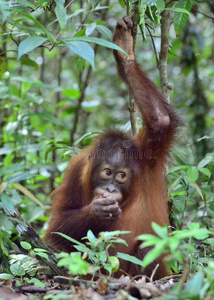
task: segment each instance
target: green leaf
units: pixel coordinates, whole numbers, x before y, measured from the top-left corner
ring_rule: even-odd
[[[175,237],[177,239],[181,240],[185,239],[189,239],[193,237],[198,240],[203,240],[207,238],[210,234],[212,234],[214,233],[205,228],[200,228],[200,225],[196,223],[192,223],[188,226],[189,228],[190,229],[181,230],[177,230],[171,233],[171,235]]]
[[[29,281],[33,283],[34,283],[35,286],[43,288],[45,287],[45,284],[40,281],[40,280],[36,278],[33,278]]]
[[[37,25],[37,27],[41,29],[48,38],[49,40],[53,42],[54,41],[54,37],[52,33],[45,29],[45,28],[39,21],[32,17],[32,15],[25,13],[22,12],[18,10],[12,10],[18,14],[20,14],[33,22]]]
[[[59,120],[53,115],[49,113],[43,112],[39,113],[40,112],[36,113],[30,113],[29,115],[30,119],[32,117],[40,118],[44,120],[52,123],[58,126],[63,126],[63,122]]]
[[[7,188],[8,184],[3,182],[3,183],[0,184],[0,194],[2,194],[6,188]]]
[[[21,241],[20,243],[22,248],[26,250],[29,250],[33,247],[27,242]]]
[[[94,31],[96,27],[96,23],[95,22],[90,24],[89,24],[86,29],[85,34],[88,36]]]
[[[11,280],[15,277],[13,275],[5,273],[1,273],[0,275],[0,279],[5,280],[10,280],[11,278]]]
[[[156,4],[157,0],[143,0],[143,2],[150,6],[152,6]]]
[[[152,222],[152,227],[155,232],[160,238],[164,239],[168,237],[168,231],[167,226],[163,226],[163,227],[154,222]]]
[[[85,111],[90,112],[92,111],[100,105],[100,100],[95,99],[97,100],[87,101],[83,101],[82,103],[82,107]]]
[[[30,57],[21,57],[20,61],[21,61],[22,64],[33,67],[37,72],[39,69],[39,67],[37,63],[29,58]]]
[[[188,14],[186,15],[190,16],[190,13],[187,9],[178,7],[168,7],[170,8],[165,8],[165,10],[171,11],[179,13]]]
[[[118,258],[125,260],[138,265],[142,266],[142,261],[134,256],[123,253],[118,252],[117,255]]]
[[[21,171],[24,167],[22,165],[18,164],[14,164],[8,167],[5,167],[0,169],[0,176],[13,172],[13,173],[17,171]]]
[[[200,188],[199,187],[191,178],[187,177],[195,189],[201,197],[203,201],[204,198]]]
[[[168,190],[168,195],[170,196],[173,192],[175,188],[176,188],[180,181],[181,177],[180,177],[176,179],[172,184]]]
[[[177,7],[174,8],[175,13],[173,18],[175,30],[176,34],[179,35],[179,34],[182,30],[186,24],[189,17],[194,0],[179,0]],[[172,8],[171,9],[172,11]]]
[[[209,177],[210,178],[212,174],[210,170],[206,168],[199,168],[198,170],[202,173]]]
[[[195,182],[198,178],[198,171],[196,167],[192,166],[193,167],[189,167],[187,171],[187,174],[189,177],[190,178]]]
[[[139,236],[138,235],[137,240],[139,240],[148,241],[154,238],[154,237],[158,238],[152,234],[143,234]]]
[[[47,249],[37,248],[32,249],[36,252],[40,252],[47,253],[49,251],[45,250]]]
[[[23,267],[18,263],[16,264],[12,264],[10,267],[11,273],[16,276],[21,276],[25,275],[25,271]]]
[[[188,166],[184,165],[180,165],[169,169],[168,173],[172,173],[178,171],[179,170],[183,170],[188,169]]]
[[[88,230],[87,235],[88,240],[93,244],[95,244],[97,241],[97,239],[91,230]]]
[[[28,172],[19,172],[17,173],[16,173],[6,179],[6,181],[11,183],[20,181],[25,180],[29,178],[35,177],[36,175],[37,174],[33,174]]]
[[[162,254],[163,254],[166,248],[166,246],[167,240],[162,240],[164,241],[161,241],[157,244],[156,245],[151,251],[149,251],[143,259],[142,266],[145,268],[156,259]]]
[[[122,8],[126,7],[125,2],[124,4],[124,0],[118,0],[118,1]]]
[[[41,257],[46,259],[47,261],[48,259],[48,255],[45,253],[38,252],[35,254]]]
[[[212,161],[213,161],[213,156],[209,155],[207,156],[200,161],[198,165],[198,168],[202,168],[206,166]]]
[[[156,5],[158,12],[161,13],[165,8],[165,1],[163,0],[157,0]]]
[[[29,7],[33,9],[35,9],[35,5],[26,0],[16,0],[16,1],[25,7]]]
[[[102,35],[106,38],[111,41],[112,39],[112,32],[105,26],[101,25],[97,25],[96,28],[101,34]]]
[[[73,243],[81,246],[86,246],[84,244],[78,241],[67,235],[60,232],[52,232],[52,234],[57,234],[63,237]]]
[[[55,13],[58,21],[60,25],[61,30],[63,30],[65,27],[67,23],[67,19],[66,8],[64,7],[64,3],[57,1],[57,4],[55,8]]]
[[[10,11],[9,2],[7,1],[0,0],[0,16],[2,20],[3,24],[5,22],[7,18],[10,14]]]
[[[111,42],[107,41],[106,40],[94,37],[91,37],[81,36],[79,37],[74,37],[67,39],[66,39],[62,41],[66,43],[68,42],[79,41],[83,41],[85,42],[98,44],[107,48],[109,48],[121,51],[126,54],[127,54],[124,50],[115,44]]]
[[[45,42],[47,41],[47,38],[42,37],[38,36],[32,36],[23,40],[20,44],[18,48],[18,59],[25,54],[31,51],[40,46]]]
[[[92,47],[88,45],[88,43],[81,41],[68,41],[68,39],[65,43],[71,51],[88,61],[91,65],[93,69],[95,68],[94,61],[94,51]]]
[[[78,99],[80,95],[80,91],[76,89],[72,88],[70,89],[66,89],[62,90],[61,94],[62,92],[62,96],[63,95],[67,97],[72,97],[70,98]]]
[[[10,209],[10,211],[14,209],[14,207],[11,197],[10,198],[7,194],[3,193],[1,196],[1,198],[3,206],[5,206],[9,211]]]
[[[145,248],[151,246],[153,246],[160,242],[160,239],[158,237],[154,236],[151,237],[151,238],[144,242],[140,245],[140,248]],[[143,235],[142,236],[143,238]]]
[[[95,136],[99,135],[101,133],[97,131],[98,132],[94,131],[96,132],[88,132],[86,133],[77,140],[75,141],[73,145],[75,146],[79,144],[81,141],[88,137]]]
[[[110,231],[102,232],[100,235],[102,234],[106,239],[108,239],[112,237],[121,235],[122,234],[128,234],[132,232],[130,231],[123,231],[118,230],[114,231]]]
[[[196,296],[198,300],[199,299],[199,295],[201,290],[204,276],[202,271],[199,271],[199,272],[195,274],[193,278],[188,282],[187,283],[183,292],[182,293],[188,292],[187,293],[188,295],[188,299],[193,299],[193,296]]]

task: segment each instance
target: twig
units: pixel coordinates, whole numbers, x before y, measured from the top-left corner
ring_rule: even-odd
[[[148,25],[146,25],[147,29],[149,33],[150,39],[151,37],[152,44],[154,51],[157,65],[158,69],[159,67],[159,61],[156,47],[154,41],[153,35],[151,33],[150,26]]]
[[[162,15],[161,24],[161,46],[159,58],[159,68],[161,85],[161,89],[163,94],[168,101],[170,100],[170,92],[172,88],[171,87],[168,82],[167,65],[169,42],[168,38],[169,34],[170,16],[170,12],[166,10],[164,10],[161,15]],[[165,0],[166,5],[167,1]]]
[[[214,18],[202,12],[197,10],[198,9],[192,8],[192,11],[196,12],[212,20],[214,20]]]
[[[78,100],[78,102],[74,119],[73,127],[71,131],[70,137],[70,141],[71,145],[73,144],[74,140],[74,136],[76,132],[77,126],[78,123],[81,110],[81,106],[83,101],[85,97],[85,92],[87,87],[89,83],[90,77],[92,70],[91,64],[88,69],[84,83],[81,89],[80,96]],[[107,10],[102,12],[104,13],[102,14],[101,15],[101,19],[106,19],[105,16],[107,12]],[[98,48],[98,44],[97,43],[94,47],[95,56]],[[107,6],[109,4],[109,0],[107,0],[106,3]],[[80,75],[80,82],[81,80],[82,82],[82,75]],[[98,34],[98,38],[100,35],[101,34]],[[79,83],[79,87],[80,85],[81,82]]]
[[[74,139],[74,135],[76,132],[77,126],[79,119],[81,108],[82,103],[85,97],[85,93],[87,86],[88,86],[91,73],[92,69],[91,65],[90,65],[87,72],[86,78],[84,82],[83,86],[80,93],[80,98],[79,96],[78,102],[74,119],[73,127],[71,131],[70,137],[70,141],[71,145],[73,145]],[[96,52],[97,44],[96,45],[94,49],[94,52]]]
[[[74,0],[73,0],[69,2],[65,8],[66,9],[68,9],[70,6],[71,5],[76,1]]]
[[[130,116],[130,120],[131,126],[132,134],[135,135],[137,134],[137,130],[136,119],[137,121],[136,114],[136,104],[134,99],[132,98],[130,92],[129,94],[129,102],[130,104],[128,108]],[[138,4],[136,4],[132,7],[133,19],[133,51],[135,51],[136,40],[137,34],[137,20],[138,8],[139,10]],[[127,14],[129,11],[129,7],[127,3]]]

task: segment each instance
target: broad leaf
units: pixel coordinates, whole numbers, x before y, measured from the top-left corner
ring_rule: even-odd
[[[199,271],[199,272],[195,274],[193,278],[188,282],[187,283],[183,292],[183,293],[187,292],[189,297],[187,298],[192,299],[199,299],[199,295],[202,288],[203,280],[204,276],[202,271]]]
[[[164,10],[165,6],[165,1],[163,0],[157,0],[156,5],[157,8],[159,13],[160,13]]]
[[[202,173],[209,177],[210,178],[212,174],[210,170],[206,168],[199,168],[198,170]]]
[[[20,44],[18,50],[18,59],[25,54],[31,51],[40,46],[45,42],[47,41],[47,38],[42,37],[38,36],[32,36],[23,40]]]
[[[36,175],[37,174],[33,174],[28,172],[17,172],[19,173],[14,173],[12,176],[8,177],[6,181],[11,183],[25,180],[29,178],[35,177]]]
[[[55,13],[58,21],[60,25],[60,28],[63,30],[65,27],[67,23],[66,7],[65,9],[64,4],[58,1],[57,0],[57,4],[55,8]]]
[[[94,31],[96,27],[96,23],[95,22],[93,23],[88,25],[86,29],[85,34],[88,36]]]
[[[178,4],[174,9],[175,12],[173,20],[174,20],[174,25],[176,34],[178,35],[182,30],[186,24],[190,14],[192,6],[194,2],[194,0],[179,0]],[[181,9],[184,9],[184,11],[181,11]],[[180,9],[180,13],[179,11]]]
[[[26,0],[16,0],[16,1],[25,7],[29,7],[33,9],[35,9],[35,5]]]
[[[93,48],[86,43],[87,42],[79,41],[67,41],[65,42],[69,49],[76,54],[88,61],[91,65],[94,70],[94,52]]]
[[[106,40],[94,37],[79,36],[81,37],[73,37],[62,41],[66,43],[76,41],[81,41],[85,42],[98,44],[107,48],[109,48],[121,51],[126,54],[126,52],[121,48],[115,44],[111,42],[107,41]]]
[[[11,280],[15,277],[13,275],[5,273],[1,273],[0,275],[0,279],[3,280]]]
[[[134,256],[133,256],[123,253],[118,252],[117,255],[118,258],[131,262],[138,265],[142,266],[142,261]]]
[[[198,178],[198,171],[196,167],[194,166],[190,167],[189,167],[187,171],[187,175],[195,182]]]
[[[164,252],[166,248],[166,246],[167,240],[162,240],[164,241],[160,241],[160,243],[159,243],[150,251],[149,251],[143,259],[143,263],[142,264],[145,269],[150,263],[151,263],[164,253]]]
[[[213,156],[209,155],[208,155],[200,161],[198,165],[198,168],[202,168],[206,166],[212,161],[213,161]]]
[[[12,198],[7,195],[8,194],[3,193],[1,196],[1,198],[3,206],[5,206],[9,211],[10,209],[10,211],[14,209],[14,204],[13,206]]]
[[[49,40],[53,42],[54,40],[54,36],[50,31],[46,30],[44,26],[36,19],[29,14],[21,12],[21,11],[13,9],[15,10],[12,10],[18,14],[20,14],[33,22],[34,22],[37,27],[41,29],[48,38]]]
[[[112,32],[105,26],[101,25],[97,25],[96,28],[103,36],[111,41],[112,39]]]
[[[10,15],[10,11],[9,2],[7,1],[0,0],[0,20],[1,18],[3,23],[4,23],[9,15]]]

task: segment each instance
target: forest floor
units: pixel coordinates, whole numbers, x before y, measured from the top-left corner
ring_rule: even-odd
[[[34,285],[26,284],[19,286],[16,284],[21,280],[6,280],[0,284],[0,300],[35,300],[46,299],[59,300],[63,299],[82,300],[88,299],[97,300],[114,299],[125,300],[161,298],[170,293],[171,290],[183,275],[172,275],[157,281],[147,283],[145,276],[138,276],[132,279],[127,276],[122,276],[118,279],[111,278],[105,279],[99,279],[95,281],[77,279],[60,276],[51,277],[46,275],[37,275],[37,277],[44,285],[44,287],[38,287]]]

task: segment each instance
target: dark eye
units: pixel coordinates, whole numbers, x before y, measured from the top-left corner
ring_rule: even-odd
[[[120,173],[118,174],[119,178],[120,178],[124,179],[126,176],[126,174],[124,173]]]
[[[105,175],[110,176],[111,176],[112,173],[110,169],[105,169],[104,171]]]
[[[112,176],[112,171],[110,169],[106,168],[102,170],[100,174],[100,175],[103,179],[107,179]]]
[[[125,172],[121,172],[117,174],[116,179],[118,182],[122,183],[126,181],[127,179],[127,174]]]

